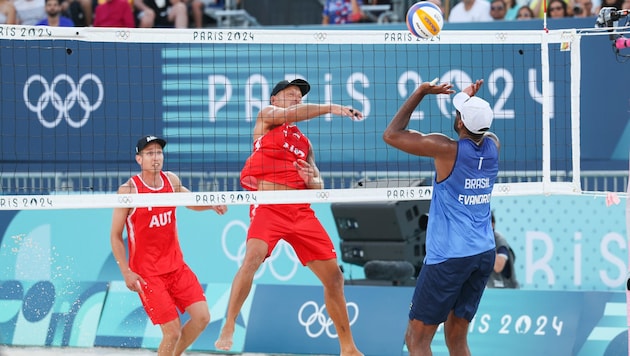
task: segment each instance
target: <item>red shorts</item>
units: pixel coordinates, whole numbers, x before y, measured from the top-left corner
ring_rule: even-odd
[[[145,310],[154,325],[160,325],[173,320],[179,317],[178,310],[183,313],[187,307],[197,302],[206,301],[204,292],[196,276],[185,263],[182,267],[175,271],[165,274],[156,276],[142,277],[146,283],[143,287],[144,293],[139,295]]]
[[[309,261],[336,259],[335,249],[328,234],[315,215],[309,204],[278,204],[274,205],[251,205],[250,210],[250,226],[248,230],[247,239],[255,238],[267,242],[268,246],[267,258],[268,258],[279,240],[283,239],[293,247],[301,263],[305,266]]]

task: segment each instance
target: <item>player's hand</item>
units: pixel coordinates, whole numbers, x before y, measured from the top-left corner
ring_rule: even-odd
[[[227,211],[227,209],[228,209],[226,205],[217,205],[215,206],[211,206],[211,209],[215,211],[216,213],[220,215],[224,215]]]
[[[353,108],[347,108],[350,113],[350,116],[351,120],[356,122],[363,121],[365,118],[361,112]]]
[[[452,90],[453,85],[449,83],[445,83],[437,84],[437,77],[435,81],[427,82],[422,83],[419,89],[423,91],[426,94],[447,94],[449,95],[454,93],[456,91]]]
[[[297,159],[294,163],[294,166],[300,176],[307,184],[312,180],[316,173],[314,168],[306,161],[301,159]]]
[[[139,293],[144,293],[142,286],[146,284],[146,282],[142,279],[143,278],[131,270],[129,270],[123,275],[127,288],[131,291]]]
[[[330,107],[330,113],[334,115],[344,116],[350,118],[354,121],[360,121],[364,120],[364,117],[362,113],[358,110],[348,106],[342,106],[335,104],[331,104]]]
[[[462,90],[463,93],[465,93],[471,97],[475,95],[482,85],[483,84],[483,80],[481,78],[474,83]]]

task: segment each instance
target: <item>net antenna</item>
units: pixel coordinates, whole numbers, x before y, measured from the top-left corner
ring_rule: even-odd
[[[580,41],[582,34],[576,30],[522,31],[444,31],[431,40],[416,39],[406,30],[215,29],[199,30],[80,28],[9,27],[2,42],[2,91],[0,101],[3,111],[0,189],[0,210],[134,207],[138,206],[276,203],[315,203],[430,200],[432,186],[391,187],[385,182],[422,179],[431,183],[434,169],[432,160],[405,154],[385,145],[381,133],[410,93],[421,83],[438,77],[440,83],[451,82],[458,91],[480,78],[485,82],[479,95],[491,103],[495,117],[492,130],[502,141],[500,171],[494,195],[580,194]],[[313,88],[303,100],[309,103],[335,103],[360,109],[367,119],[359,123],[330,114],[297,124],[312,142],[325,190],[247,192],[240,187],[239,172],[252,149],[252,129],[258,111],[269,102],[271,87],[282,79],[307,78]],[[193,193],[116,195],[117,187],[139,171],[132,149],[139,137],[152,133],[166,138],[165,169],[175,172]],[[426,132],[441,132],[454,138],[452,96],[443,95],[427,98],[413,113],[410,128]],[[357,181],[386,183],[359,185]]]

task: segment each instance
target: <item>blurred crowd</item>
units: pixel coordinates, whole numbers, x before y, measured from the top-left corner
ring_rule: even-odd
[[[199,28],[211,26],[215,20],[212,16],[213,12],[224,9],[228,6],[238,7],[241,0],[0,0],[0,24],[38,25],[71,27],[75,26],[116,27],[129,28],[133,27],[148,28],[156,27],[171,28]]]
[[[519,20],[542,19],[546,12],[547,18],[590,17],[596,17],[602,7],[613,7],[619,9],[630,9],[630,0],[451,0],[426,0],[438,5],[442,10],[445,22],[485,22],[509,20]],[[393,9],[401,0],[324,0],[323,24],[336,23],[368,22],[370,17],[365,9],[379,5],[390,5]],[[409,6],[414,1],[403,4]]]
[[[227,10],[236,10],[242,7],[241,0],[0,0],[0,24],[44,25],[51,26],[74,26],[162,28],[200,28],[217,26],[219,19],[215,14]],[[484,22],[510,20],[525,20],[542,18],[546,12],[547,18],[596,17],[602,7],[613,7],[619,9],[630,9],[630,0],[424,0],[432,2],[441,8],[446,22]],[[404,22],[404,11],[415,1],[405,0],[317,0],[322,4],[321,24],[326,25],[353,23],[377,22]]]

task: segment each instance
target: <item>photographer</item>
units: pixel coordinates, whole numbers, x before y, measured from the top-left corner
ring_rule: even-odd
[[[487,287],[490,288],[511,288],[516,289],[520,287],[516,277],[514,269],[515,255],[513,250],[503,236],[495,230],[495,217],[493,211],[491,215],[492,231],[493,229],[496,248],[496,256],[493,270],[488,280]]]

